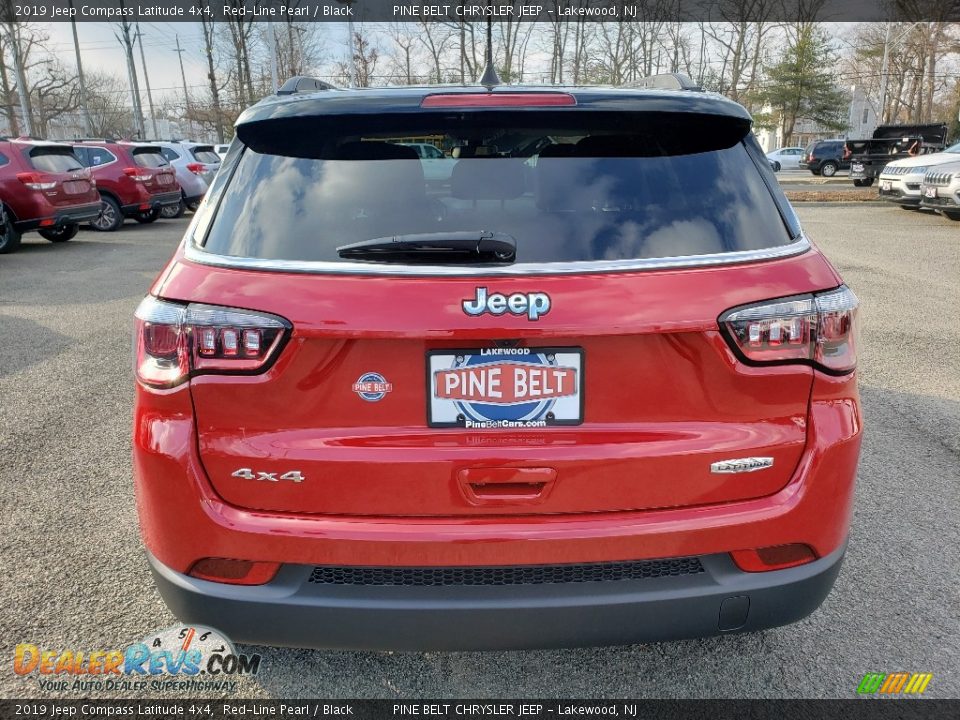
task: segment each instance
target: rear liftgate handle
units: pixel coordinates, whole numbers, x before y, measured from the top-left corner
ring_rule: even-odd
[[[557,474],[556,469],[545,467],[481,467],[463,469],[458,472],[458,484],[462,494],[469,504],[479,506],[508,506],[520,504],[538,504],[546,499],[553,487]]]

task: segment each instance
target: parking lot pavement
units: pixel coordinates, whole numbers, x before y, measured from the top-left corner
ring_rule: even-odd
[[[260,648],[264,666],[259,676],[242,682],[234,696],[400,697],[851,697],[864,672],[932,671],[927,697],[960,697],[960,608],[956,585],[960,572],[958,509],[960,457],[960,223],[885,206],[799,208],[807,231],[831,257],[862,301],[861,385],[867,423],[850,548],[835,589],[822,608],[800,624],[750,635],[631,647],[538,652],[397,654],[366,652],[329,652]],[[131,487],[129,442],[132,392],[130,341],[131,313],[187,226],[185,220],[127,227],[115,235],[84,232],[73,242],[56,246],[29,234],[20,253],[0,257],[0,501],[4,521],[0,527],[0,653],[0,693],[5,697],[52,696],[11,671],[14,644],[26,641],[53,649],[91,650],[122,647],[174,622],[152,586],[138,536]]]

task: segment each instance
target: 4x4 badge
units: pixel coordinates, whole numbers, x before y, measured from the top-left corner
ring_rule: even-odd
[[[541,292],[525,293],[514,293],[508,296],[498,293],[488,294],[487,287],[476,287],[476,296],[472,299],[462,300],[463,311],[469,316],[477,316],[487,313],[498,316],[508,312],[515,315],[526,315],[530,321],[535,321],[550,311],[551,303],[549,295]]]

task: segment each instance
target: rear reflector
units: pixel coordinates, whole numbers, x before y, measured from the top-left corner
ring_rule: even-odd
[[[222,558],[205,558],[194,564],[188,574],[196,578],[216,582],[239,585],[262,585],[271,581],[279,569],[281,563],[269,562],[259,562]]]
[[[146,297],[136,311],[136,345],[135,368],[138,379],[145,384],[154,387],[172,387],[193,375],[202,373],[245,374],[260,372],[266,368],[276,355],[290,324],[277,316],[230,308],[198,304],[182,305]]]
[[[577,104],[574,96],[567,93],[547,92],[490,92],[486,93],[455,93],[427,95],[421,102],[421,108],[483,107],[544,107],[573,106]]]
[[[810,547],[804,544],[796,543],[755,549],[734,551],[731,555],[736,565],[745,572],[763,572],[788,568],[809,563],[817,559],[816,555]]]
[[[732,348],[749,363],[757,364],[811,363],[825,371],[840,374],[852,371],[856,365],[856,314],[859,300],[845,285],[837,289],[823,293],[773,300],[733,309],[723,314],[718,321]]]

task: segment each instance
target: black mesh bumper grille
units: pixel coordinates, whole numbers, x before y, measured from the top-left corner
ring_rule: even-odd
[[[309,582],[318,584],[339,585],[408,586],[497,586],[654,579],[698,574],[705,571],[698,557],[674,559],[553,565],[491,567],[352,567],[318,566],[313,569]]]

